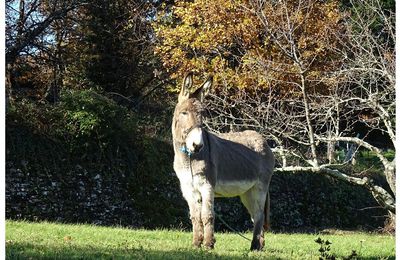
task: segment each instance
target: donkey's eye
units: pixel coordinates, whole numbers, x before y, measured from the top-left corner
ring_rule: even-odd
[[[179,113],[182,115],[185,116],[189,115],[188,114],[188,112],[187,111],[183,111]]]

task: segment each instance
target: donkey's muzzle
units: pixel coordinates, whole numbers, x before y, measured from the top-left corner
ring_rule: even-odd
[[[200,152],[204,145],[203,138],[203,133],[201,128],[200,127],[196,127],[192,129],[191,130],[188,134],[186,140],[186,144],[187,150],[191,153],[195,153]]]

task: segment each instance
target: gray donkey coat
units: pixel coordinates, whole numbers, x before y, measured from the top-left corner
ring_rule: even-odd
[[[206,248],[214,248],[214,197],[227,197],[240,196],[242,202],[247,209],[254,223],[253,237],[250,250],[260,250],[264,247],[263,230],[269,226],[269,186],[274,166],[274,157],[267,143],[260,134],[254,131],[246,131],[216,135],[202,128],[202,108],[201,100],[212,84],[212,77],[208,78],[199,89],[190,95],[190,90],[193,81],[191,72],[185,78],[174,113],[172,125],[172,131],[175,155],[174,160],[174,169],[179,179],[183,196],[188,203],[193,227],[193,245],[199,247],[203,243]]]

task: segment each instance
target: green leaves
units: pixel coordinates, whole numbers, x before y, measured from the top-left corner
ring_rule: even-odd
[[[330,252],[331,248],[330,246],[332,243],[328,240],[321,239],[319,236],[318,238],[314,240],[316,243],[320,245],[319,251],[320,253],[319,259],[322,260],[333,260],[337,258],[331,253]]]
[[[91,90],[85,90],[81,91],[67,91],[62,94],[62,101],[60,107],[64,113],[64,117],[67,129],[76,136],[90,136],[97,135],[98,137],[109,136],[113,134],[113,129],[119,129],[124,128],[124,123],[129,120],[130,117],[128,111],[124,107],[118,106],[115,102],[104,97]]]

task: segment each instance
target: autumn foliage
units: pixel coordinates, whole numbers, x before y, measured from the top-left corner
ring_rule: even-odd
[[[289,90],[295,88],[300,82],[299,74],[303,74],[311,87],[321,86],[321,79],[329,78],[330,73],[340,62],[335,56],[333,50],[340,44],[336,35],[342,30],[341,22],[342,16],[339,10],[337,1],[297,0],[275,1],[217,1],[198,0],[188,2],[184,1],[180,2],[160,15],[154,26],[160,42],[156,48],[156,52],[162,60],[165,68],[171,72],[172,78],[178,78],[190,69],[200,74],[209,73],[216,75],[219,87],[258,90],[274,87]]]

